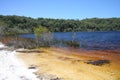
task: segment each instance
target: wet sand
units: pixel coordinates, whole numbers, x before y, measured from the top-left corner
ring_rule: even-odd
[[[53,75],[57,77],[62,79],[63,80],[120,80],[120,54],[119,52],[109,51],[103,51],[81,50],[70,49],[58,48],[40,48],[42,49],[37,49],[41,51],[42,52],[36,52],[28,53],[18,52],[18,55],[17,53],[18,58],[22,59],[28,67],[32,66],[36,67],[38,71],[35,74],[39,75],[44,74],[48,74]],[[88,64],[85,62],[89,60],[109,60],[110,62],[109,64],[105,64],[100,66],[89,64]]]

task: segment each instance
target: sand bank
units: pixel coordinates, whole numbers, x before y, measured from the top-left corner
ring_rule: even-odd
[[[25,62],[21,62],[23,61],[19,59],[14,55],[16,55],[16,51],[14,50],[7,49],[9,50],[6,49],[9,47],[4,46],[1,42],[0,45],[0,49],[1,47],[0,52],[0,80],[39,80],[38,77],[37,79],[35,74],[33,74],[33,72],[28,69],[24,63]]]
[[[42,49],[37,49],[41,51],[42,52],[35,53],[37,52],[27,53],[22,53],[20,52],[16,55],[20,58],[25,62],[28,67],[31,66],[33,66],[37,68],[39,70],[35,73],[38,75],[39,78],[39,76],[44,74],[51,75],[55,77],[57,77],[63,80],[120,80],[120,54],[119,52],[103,51],[95,51],[77,50],[72,49],[54,48],[40,48]],[[109,60],[110,62],[109,64],[105,64],[100,66],[92,65],[93,64],[88,64],[85,62],[89,60]]]

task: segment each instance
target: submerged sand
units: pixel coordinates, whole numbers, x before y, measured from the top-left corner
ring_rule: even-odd
[[[120,54],[119,52],[105,51],[96,51],[78,50],[71,49],[57,48],[40,48],[42,49],[37,49],[41,51],[39,52],[35,52],[29,53],[18,52],[17,56],[25,62],[28,67],[32,66],[36,68],[37,68],[38,71],[34,74],[37,74],[39,78],[39,76],[44,74],[47,75],[52,75],[59,78],[63,80],[120,80]],[[89,64],[88,64],[85,62],[89,60],[109,60],[110,62],[109,64],[105,64],[100,66]]]

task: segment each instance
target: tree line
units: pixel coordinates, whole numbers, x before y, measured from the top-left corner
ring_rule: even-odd
[[[34,28],[35,28],[40,25],[44,27],[45,27],[52,32],[69,32],[74,31],[72,32],[81,31],[113,31],[120,30],[120,18],[87,18],[82,20],[66,19],[59,19],[43,18],[34,18],[22,16],[15,16],[17,15],[8,16],[0,15],[0,34],[15,34],[28,33],[32,33],[34,32]]]

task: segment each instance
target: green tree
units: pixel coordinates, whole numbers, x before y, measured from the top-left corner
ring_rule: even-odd
[[[32,33],[34,32],[33,28],[36,26],[40,26],[38,25],[44,26],[52,32],[67,32],[76,31],[74,32],[79,31],[111,31],[120,30],[120,18],[89,18],[81,20],[65,19],[58,19],[42,18],[38,18],[36,19],[28,17],[20,16],[14,16],[16,15],[10,16],[6,16],[0,15],[0,25],[5,26],[6,26],[6,28],[4,32],[8,34],[9,34],[13,33],[11,34],[26,33]],[[4,27],[1,27],[1,32],[3,28]],[[1,23],[3,22],[6,24]]]
[[[7,34],[5,32],[5,31],[7,27],[7,23],[6,25],[3,21],[0,21],[0,36]]]
[[[42,34],[48,32],[48,29],[44,27],[43,28],[40,24],[38,27],[34,28],[34,33],[36,38],[40,37]]]
[[[40,25],[38,27],[34,28],[34,32],[36,39],[37,43],[37,47],[40,46],[49,46],[49,45],[53,38],[53,35],[52,34],[47,28]]]

